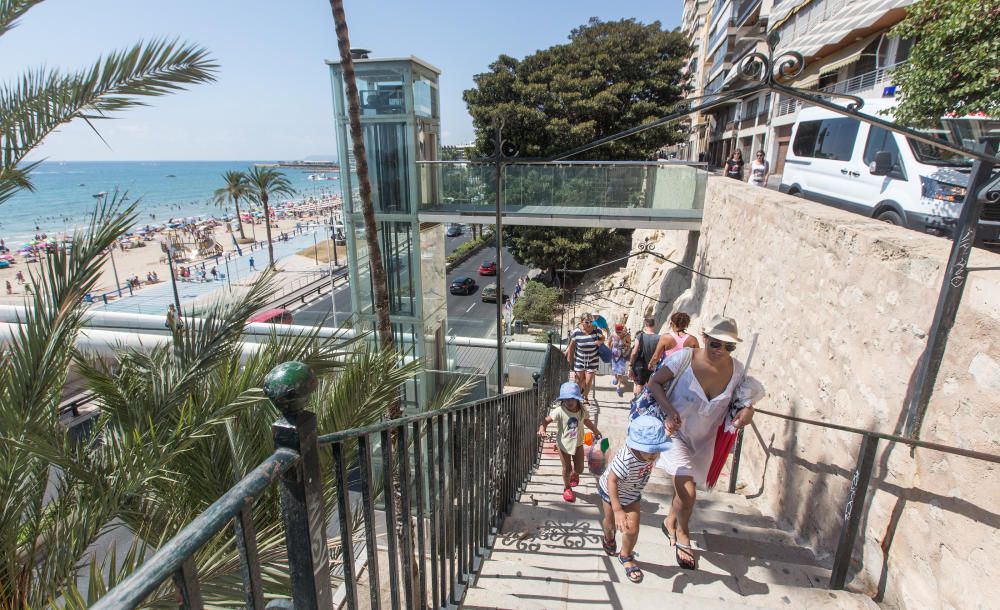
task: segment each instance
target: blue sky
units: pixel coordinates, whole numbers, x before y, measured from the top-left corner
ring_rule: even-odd
[[[43,65],[62,68],[82,68],[106,51],[127,46],[140,39],[175,36],[207,47],[222,66],[218,82],[154,101],[152,107],[123,113],[119,119],[98,124],[109,149],[85,125],[73,124],[50,136],[37,155],[54,160],[187,160],[292,159],[335,152],[328,72],[323,60],[338,56],[329,3],[322,0],[170,0],[49,0],[27,14],[20,26],[0,39],[0,79],[9,82],[23,67]],[[511,0],[490,2],[441,0],[345,0],[352,46],[373,49],[373,57],[416,55],[441,69],[442,142],[449,145],[472,140],[471,122],[460,93],[472,85],[472,75],[483,71],[501,52],[518,57],[565,41],[570,30],[594,16],[607,20],[631,17],[647,23],[657,20],[670,29],[679,24],[683,0]]]

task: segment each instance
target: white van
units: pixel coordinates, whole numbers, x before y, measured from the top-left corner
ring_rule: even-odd
[[[951,237],[965,196],[971,165],[971,160],[868,124],[820,108],[810,107],[801,111],[794,127],[779,190],[930,234]],[[988,205],[979,223],[977,244],[1000,246],[1000,206]],[[867,100],[862,111],[873,116],[892,119],[879,113],[893,107],[895,100]]]

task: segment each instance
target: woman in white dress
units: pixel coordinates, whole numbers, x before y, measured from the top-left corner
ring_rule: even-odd
[[[703,348],[686,348],[671,355],[651,377],[647,387],[663,413],[665,424],[674,441],[672,447],[661,455],[659,463],[673,478],[675,493],[669,513],[662,526],[671,544],[676,546],[676,556],[679,567],[696,570],[697,560],[690,539],[689,522],[695,505],[696,485],[704,485],[713,456],[717,431],[727,414],[734,393],[743,378],[743,364],[730,356],[740,341],[736,322],[730,318],[715,315],[703,329]],[[741,409],[733,419],[732,426],[739,429],[749,424],[753,416],[752,405]],[[677,383],[671,383],[676,374]]]

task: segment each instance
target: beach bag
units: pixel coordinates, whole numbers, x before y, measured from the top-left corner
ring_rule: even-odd
[[[587,460],[588,468],[593,475],[598,476],[602,475],[606,467],[606,453],[610,447],[610,443],[609,439],[599,437],[587,450]]]
[[[611,349],[606,346],[602,344],[598,348],[598,355],[601,361],[605,363],[610,363],[612,358],[612,354]]]
[[[664,420],[664,415],[652,395],[647,388],[643,388],[642,392],[630,402],[630,421],[642,415],[650,415],[662,421]],[[680,378],[686,371],[690,367],[694,351],[690,348],[685,348],[683,357],[680,366],[668,385],[665,389],[665,392],[668,397],[672,394]]]

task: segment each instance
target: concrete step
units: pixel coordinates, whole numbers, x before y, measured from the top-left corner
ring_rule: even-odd
[[[638,584],[627,581],[620,563],[614,558],[599,554],[573,559],[551,558],[548,565],[541,566],[493,558],[486,563],[477,583],[467,594],[466,604],[473,603],[490,607],[509,607],[582,608],[607,607],[618,608],[667,607],[694,608],[823,608],[849,610],[876,609],[877,605],[865,596],[853,593],[762,582],[746,575],[733,575],[703,569],[693,572],[659,566],[639,559],[644,571],[644,581]],[[503,596],[490,601],[488,595]]]
[[[540,464],[520,500],[506,520],[479,578],[467,597],[469,607],[630,608],[673,606],[683,608],[805,608],[870,609],[878,607],[867,596],[826,590],[830,574],[810,550],[797,542],[794,534],[778,527],[774,520],[761,514],[744,495],[723,493],[724,480],[716,490],[700,491],[691,524],[692,538],[700,556],[698,571],[681,570],[660,526],[669,509],[673,491],[670,478],[657,469],[643,493],[636,557],[646,576],[641,584],[629,583],[618,560],[603,553],[600,502],[596,489],[597,478],[588,474],[581,478],[574,503],[564,502],[560,460],[554,444],[546,443]],[[591,406],[592,416],[612,443],[612,454],[623,441],[628,423],[628,402],[600,389]]]

